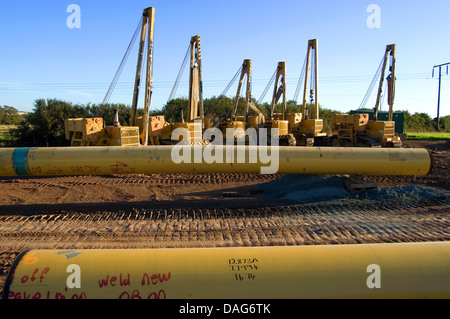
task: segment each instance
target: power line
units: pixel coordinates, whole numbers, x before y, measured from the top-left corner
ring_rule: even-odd
[[[46,83],[0,83],[0,90],[12,90],[31,89],[54,88],[66,89],[69,88],[76,89],[74,88],[83,89],[102,89],[107,88],[111,83],[103,82],[88,82]],[[325,83],[336,83],[359,82],[366,82],[372,80],[373,76],[345,76],[335,77],[331,76],[329,77],[321,77],[318,82]],[[427,73],[416,73],[414,74],[401,74],[397,75],[397,80],[409,80],[428,79]],[[225,85],[229,83],[229,80],[205,80],[204,83],[216,86]],[[156,81],[155,84],[161,88],[172,87],[173,82],[169,81]],[[253,79],[253,83],[257,85],[266,85],[269,80],[268,78],[261,78],[259,79]],[[135,82],[118,82],[116,86],[127,87],[132,87]],[[299,78],[287,78],[286,81],[290,84],[296,84]],[[189,81],[179,81],[183,84],[187,84]]]
[[[56,83],[4,83],[0,82],[0,91],[28,91],[33,92],[37,91],[41,92],[43,91],[55,93],[66,93],[70,94],[74,93],[90,95],[94,95],[103,94],[109,87],[111,83],[103,82],[78,82]],[[336,84],[359,83],[369,83],[373,78],[373,76],[359,75],[348,75],[346,76],[332,76],[322,77],[318,80],[320,84]],[[409,74],[400,74],[395,78],[398,81],[425,80],[430,79],[429,73],[411,73]],[[224,88],[230,83],[229,80],[203,80],[204,87],[212,89],[217,88]],[[128,91],[132,92],[134,86],[134,82],[122,81],[115,84],[115,91]],[[165,90],[173,88],[173,81],[156,81],[152,82],[154,90]],[[260,78],[258,79],[252,78],[252,87],[260,87],[267,86],[268,78]],[[298,85],[298,78],[286,78],[287,85]],[[190,81],[180,81],[179,87],[188,87]],[[69,92],[71,91],[81,91],[79,92]]]

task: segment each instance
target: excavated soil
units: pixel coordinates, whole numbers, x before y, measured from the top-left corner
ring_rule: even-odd
[[[280,175],[232,174],[197,174],[51,177],[39,178],[0,178],[0,287],[2,287],[9,268],[19,253],[29,249],[74,249],[204,247],[347,244],[362,243],[435,241],[450,241],[450,192],[449,173],[450,141],[406,141],[405,147],[423,147],[429,149],[433,156],[433,171],[426,176],[415,177],[405,176],[365,176],[366,180],[378,183],[378,189],[331,199],[325,193],[322,199],[301,203],[289,197],[276,197],[268,186],[285,177]]]

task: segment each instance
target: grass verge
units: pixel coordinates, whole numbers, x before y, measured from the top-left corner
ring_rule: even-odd
[[[450,133],[446,132],[412,132],[410,133],[406,133],[407,135],[407,139],[410,140],[449,140],[450,138]]]

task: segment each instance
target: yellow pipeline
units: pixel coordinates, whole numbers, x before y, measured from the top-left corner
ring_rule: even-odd
[[[293,298],[450,298],[450,242],[428,242],[424,243],[399,243],[307,246],[210,248],[127,250],[34,250],[26,252],[16,259],[5,282],[3,298],[71,298],[104,299],[123,298],[212,299]]]
[[[187,146],[182,150],[173,146],[76,147],[44,148],[0,148],[0,176],[14,176],[91,175],[172,173],[270,173],[293,174],[357,174],[380,175],[426,175],[431,169],[431,156],[426,149],[352,148],[314,147],[285,147],[273,148],[226,146],[203,146]]]

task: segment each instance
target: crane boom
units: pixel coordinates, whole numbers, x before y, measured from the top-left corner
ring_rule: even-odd
[[[242,88],[243,81],[245,76],[247,76],[246,81],[246,108],[245,117],[247,117],[252,96],[251,89],[251,78],[252,64],[252,60],[248,59],[245,59],[242,64],[240,78],[236,94],[233,111],[233,119],[236,119],[239,100],[241,88]]]
[[[152,77],[151,73],[152,69],[153,47],[154,22],[155,8],[149,7],[144,9],[142,22],[140,43],[139,48],[134,90],[131,113],[131,125],[135,127],[137,118],[137,108],[141,77],[142,62],[144,55],[145,42],[148,28],[147,55],[147,67],[146,72],[145,95],[144,107],[143,126],[144,145],[148,144],[149,109],[151,98]]]
[[[317,39],[312,39],[308,41],[306,64],[305,73],[304,90],[302,110],[304,120],[309,118],[307,107],[307,97],[309,81],[310,72],[313,72],[311,65],[312,63],[314,66],[314,73],[312,73],[314,78],[314,83],[310,83],[315,87],[310,89],[310,101],[314,100],[315,110],[315,119],[319,119],[318,89],[318,53],[317,46],[318,48],[318,43]],[[312,53],[312,49],[314,52],[313,60],[311,63]]]
[[[203,122],[204,116],[203,100],[202,77],[201,52],[200,38],[199,34],[191,38],[191,48],[190,73],[189,90],[188,121],[190,122],[200,118]]]
[[[276,73],[275,82],[273,93],[271,108],[270,113],[270,117],[274,116],[275,107],[281,96],[283,96],[282,105],[282,120],[286,120],[286,108],[287,104],[286,99],[286,62],[279,62]],[[281,84],[278,83],[281,82]]]
[[[389,121],[392,121],[392,115],[394,98],[395,82],[395,71],[396,49],[396,44],[391,44],[386,46],[381,73],[376,101],[374,109],[374,113],[373,120],[376,121],[378,120],[378,115],[379,107],[381,100],[383,85],[385,77],[385,71],[387,63],[388,57],[391,57],[389,68],[390,73],[387,79],[388,83],[388,93],[389,115]]]

